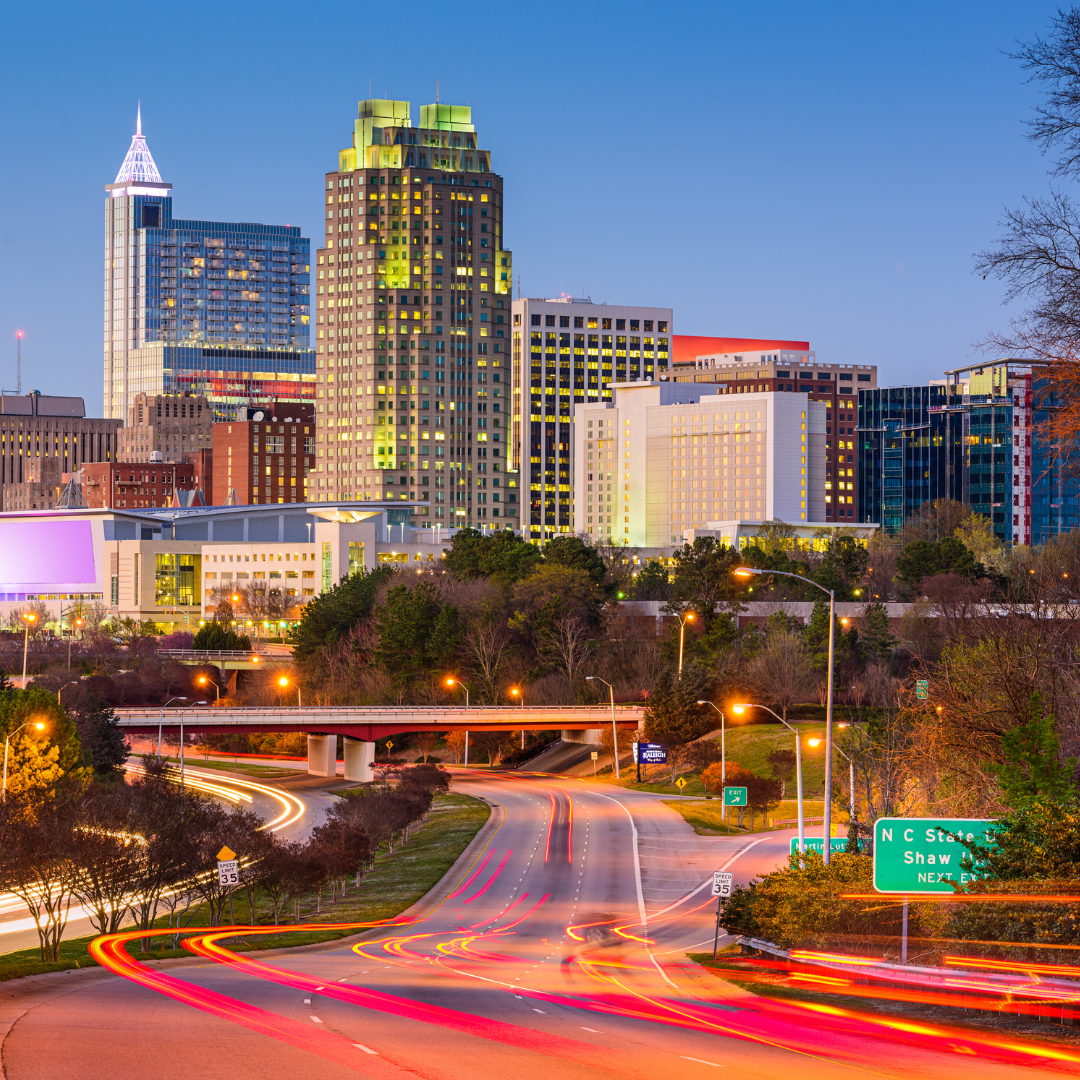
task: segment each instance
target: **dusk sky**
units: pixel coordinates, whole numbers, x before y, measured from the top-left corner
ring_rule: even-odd
[[[0,223],[0,387],[15,389],[15,330],[25,329],[23,389],[84,396],[93,416],[102,410],[103,186],[112,182],[128,147],[141,98],[144,132],[164,180],[171,183],[176,217],[299,225],[315,249],[322,241],[322,177],[349,143],[358,100],[370,94],[423,104],[435,100],[471,104],[479,140],[506,181],[505,237],[524,296],[585,295],[615,303],[672,305],[676,333],[809,339],[821,362],[876,363],[883,386],[922,381],[974,358],[973,342],[1008,320],[999,284],[972,274],[972,253],[994,242],[1002,208],[1049,190],[1048,162],[1024,136],[1038,93],[1006,53],[1047,28],[1057,5],[1040,0],[970,3],[448,4],[214,3],[192,0],[184,4],[68,3],[5,4]]]

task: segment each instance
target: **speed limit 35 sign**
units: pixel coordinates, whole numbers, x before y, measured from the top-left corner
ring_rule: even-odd
[[[732,872],[717,871],[713,873],[711,895],[719,897],[729,897],[731,893],[733,874]]]

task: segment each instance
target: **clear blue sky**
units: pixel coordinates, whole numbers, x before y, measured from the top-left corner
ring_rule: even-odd
[[[107,4],[87,2],[5,5],[4,109],[0,112],[0,386],[14,388],[14,330],[24,327],[24,387],[83,395],[93,415],[101,410],[103,199],[129,144],[140,97],[147,139],[181,217],[298,224],[316,245],[321,242],[321,179],[349,140],[358,100],[369,94],[429,103],[440,79],[442,101],[471,103],[481,140],[507,184],[505,234],[526,296],[589,292],[595,300],[674,306],[676,332],[809,339],[823,361],[877,363],[884,385],[924,380],[972,357],[972,342],[1007,319],[998,284],[972,275],[972,252],[993,242],[1001,208],[1048,189],[1047,162],[1023,136],[1037,93],[1003,52],[1047,28],[1054,2],[710,3],[384,4],[260,3]]]

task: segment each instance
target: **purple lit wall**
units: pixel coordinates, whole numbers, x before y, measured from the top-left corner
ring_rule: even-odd
[[[48,586],[87,584],[97,584],[91,525],[90,521],[13,521],[0,524],[0,590],[25,591],[49,591]]]

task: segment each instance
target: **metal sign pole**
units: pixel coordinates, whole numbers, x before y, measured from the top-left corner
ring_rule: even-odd
[[[901,963],[906,964],[908,960],[908,937],[909,915],[909,899],[907,895],[904,895],[902,909],[902,934]]]
[[[718,897],[714,938],[713,960],[716,959],[718,947],[719,923],[722,899]]]

